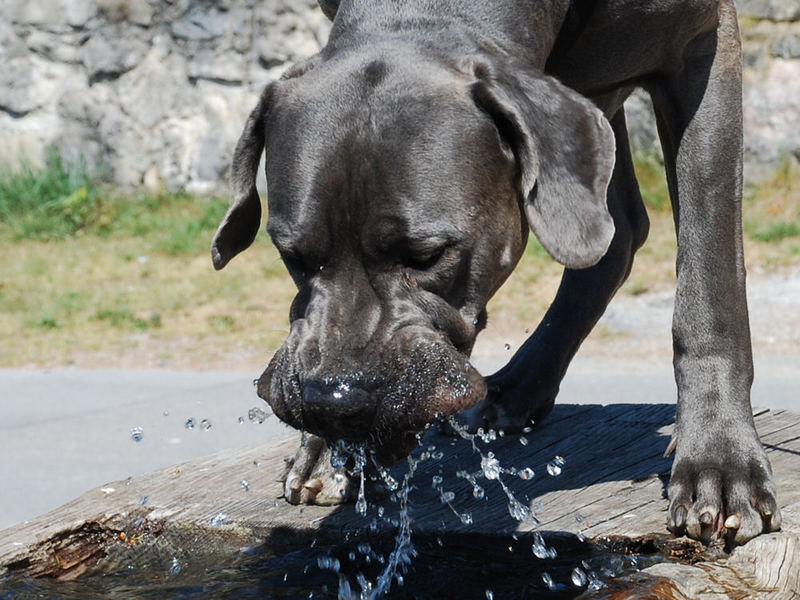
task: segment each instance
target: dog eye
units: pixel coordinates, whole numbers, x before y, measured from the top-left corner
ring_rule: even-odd
[[[404,261],[405,266],[414,270],[421,271],[426,271],[432,268],[437,264],[444,254],[446,250],[446,247],[442,247],[429,252],[413,254],[407,256]]]

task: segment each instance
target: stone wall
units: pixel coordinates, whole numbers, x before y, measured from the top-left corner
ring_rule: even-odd
[[[246,117],[265,83],[278,76],[286,64],[315,53],[327,37],[328,24],[314,0],[1,0],[0,19],[0,161],[13,162],[23,156],[40,162],[48,145],[54,145],[68,158],[84,157],[101,171],[102,175],[126,187],[142,185],[202,192],[224,187],[232,151]]]
[[[84,158],[103,176],[123,186],[198,191],[224,190],[231,153],[244,121],[264,83],[278,76],[287,64],[316,52],[327,36],[328,24],[314,0],[2,0],[0,11],[0,163],[17,163],[22,156],[38,163],[52,144],[69,159]],[[742,17],[746,72],[745,77],[746,160],[750,175],[763,174],[786,156],[800,157],[800,3],[795,0],[737,0]],[[658,147],[646,97],[638,96],[629,102],[629,120],[636,149],[648,151]]]

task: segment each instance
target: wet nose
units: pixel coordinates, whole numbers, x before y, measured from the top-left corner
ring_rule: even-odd
[[[303,413],[305,424],[308,430],[327,439],[345,439],[353,441],[363,441],[369,436],[374,424],[376,412],[376,403],[368,391],[356,385],[344,382],[329,384],[313,381],[306,381],[303,391]]]

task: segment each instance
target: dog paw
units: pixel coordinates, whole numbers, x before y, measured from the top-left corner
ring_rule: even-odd
[[[669,503],[667,528],[677,536],[686,535],[707,544],[721,538],[729,544],[742,544],[762,533],[780,530],[781,514],[777,502],[777,492],[768,459],[757,440],[746,449],[745,444],[727,441],[716,445],[716,452],[690,452],[682,450],[679,437],[676,456],[668,489]]]
[[[303,434],[301,445],[294,458],[288,461],[286,473],[281,477],[285,499],[292,504],[313,504],[327,506],[345,503],[355,499],[358,489],[344,467],[334,468],[331,463],[331,450],[323,438],[309,434]]]
[[[480,428],[486,429],[502,430],[508,433],[518,432],[545,418],[552,411],[558,390],[548,386],[530,385],[515,378],[495,375],[487,378],[487,393],[486,398],[470,409],[460,414],[459,420],[466,425],[469,431],[474,432]]]

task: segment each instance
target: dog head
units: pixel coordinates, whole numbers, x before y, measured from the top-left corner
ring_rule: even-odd
[[[530,227],[553,257],[571,268],[587,267],[602,258],[614,232],[604,198],[614,162],[613,135],[607,121],[589,101],[545,75],[526,69],[508,70],[481,59],[449,61],[394,49],[390,52],[357,52],[310,60],[265,89],[238,142],[231,171],[235,198],[215,237],[211,254],[218,270],[253,241],[259,227],[261,206],[254,182],[261,153],[265,149],[268,190],[268,231],[299,290],[290,310],[291,332],[259,380],[258,393],[286,423],[330,439],[369,440],[387,460],[401,456],[415,445],[414,434],[436,418],[466,409],[484,397],[485,381],[467,361],[477,334],[486,322],[486,303],[514,268],[522,253]]]

